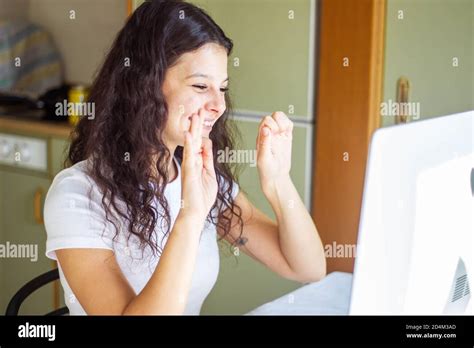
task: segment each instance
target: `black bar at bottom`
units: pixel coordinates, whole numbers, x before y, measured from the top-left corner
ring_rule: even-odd
[[[21,316],[19,317],[0,317],[0,346],[4,348],[12,345],[65,344],[129,344],[135,346],[142,344],[174,344],[178,343],[201,344],[284,344],[288,345],[301,344],[389,344],[428,345],[447,344],[451,346],[474,346],[474,316],[297,316],[157,316],[151,317],[73,316],[55,317]]]

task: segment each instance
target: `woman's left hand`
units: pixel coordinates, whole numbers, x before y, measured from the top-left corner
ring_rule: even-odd
[[[265,116],[260,123],[257,139],[257,166],[259,173],[262,190],[266,194],[273,193],[277,186],[279,181],[288,179],[291,166],[292,140],[293,122],[282,112],[275,112],[270,116]]]

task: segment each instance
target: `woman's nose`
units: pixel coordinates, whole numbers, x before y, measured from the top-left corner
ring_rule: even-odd
[[[221,91],[216,92],[218,93],[213,93],[208,101],[207,109],[210,111],[217,113],[219,115],[223,113],[226,107],[225,96]]]

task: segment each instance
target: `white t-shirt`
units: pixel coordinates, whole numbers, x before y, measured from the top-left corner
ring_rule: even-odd
[[[55,177],[46,197],[44,211],[45,226],[47,233],[46,256],[51,259],[57,260],[55,250],[71,248],[96,248],[113,250],[117,261],[125,277],[137,294],[144,288],[154,271],[159,261],[159,255],[154,256],[148,246],[143,255],[138,243],[138,239],[134,236],[127,241],[128,232],[123,221],[119,227],[120,231],[117,237],[114,241],[115,229],[113,225],[105,219],[105,211],[102,206],[102,196],[99,190],[87,173],[86,167],[91,163],[86,160],[77,163],[69,168],[63,170]],[[217,239],[216,226],[206,222],[202,232],[190,290],[186,307],[184,314],[193,315],[199,315],[203,302],[215,284],[219,268],[219,257]],[[171,224],[169,233],[164,236],[164,229],[158,220],[155,230],[155,239],[163,251],[180,208],[181,194],[181,170],[178,160],[174,158],[178,171],[178,177],[165,187],[165,195],[167,199],[170,211]],[[71,315],[86,315],[85,311],[73,293],[58,262],[60,279],[64,292],[65,301]],[[239,190],[238,186],[234,181],[231,196],[236,197]],[[158,210],[157,200],[153,202]]]

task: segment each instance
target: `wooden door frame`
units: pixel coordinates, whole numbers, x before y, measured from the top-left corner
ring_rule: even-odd
[[[329,252],[333,252],[332,257],[327,257],[328,272],[337,271],[353,272],[354,257],[350,257],[351,248],[356,246],[368,148],[372,133],[380,126],[379,108],[382,98],[386,0],[319,0],[319,40],[315,119],[312,201],[312,215],[323,242]],[[341,248],[347,252],[341,257],[334,257],[334,247]]]

